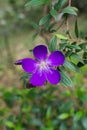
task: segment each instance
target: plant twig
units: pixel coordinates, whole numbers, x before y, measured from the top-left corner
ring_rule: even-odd
[[[58,23],[58,27],[55,28],[58,30],[61,28],[61,25],[62,27],[65,22],[65,18],[59,25]]]
[[[49,43],[49,39],[47,34],[46,31],[41,28],[40,29],[40,36],[44,38],[45,42],[47,45],[48,47]],[[47,15],[49,11],[49,7],[46,5],[44,5],[43,10],[43,16]]]
[[[71,6],[71,0],[69,0],[69,6]]]

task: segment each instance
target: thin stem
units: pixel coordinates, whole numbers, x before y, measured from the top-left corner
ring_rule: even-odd
[[[52,9],[52,0],[50,0],[50,9]]]
[[[43,38],[45,41],[48,46],[49,44],[49,39],[47,33],[45,31],[45,29],[44,31],[41,27],[39,31],[40,31],[40,36],[43,37]],[[43,16],[46,16],[47,15],[49,11],[49,7],[46,5],[44,5],[43,8]]]
[[[68,16],[66,16],[66,27],[67,35],[71,38],[72,38],[70,33],[69,30],[69,23]],[[71,4],[71,0],[68,0],[68,5],[70,8]]]
[[[71,6],[71,0],[69,0],[69,6]]]
[[[59,30],[63,25],[65,21],[65,18],[59,25],[56,29]]]

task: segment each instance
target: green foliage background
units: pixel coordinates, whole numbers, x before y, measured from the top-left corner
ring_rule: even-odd
[[[39,7],[24,7],[25,3],[30,1],[23,1],[7,0],[4,2],[1,0],[0,3],[0,129],[3,130],[87,130],[87,64],[80,68],[80,73],[75,73],[79,71],[69,60],[65,62],[64,67],[67,68],[67,73],[70,75],[67,77],[66,73],[62,72],[64,68],[60,68],[61,73],[63,77],[63,82],[59,85],[53,86],[48,84],[41,88],[36,88],[26,89],[26,80],[28,80],[27,75],[22,73],[21,67],[16,68],[13,64],[15,60],[28,56],[32,56],[31,51],[34,46],[39,43],[40,44],[44,42],[44,41],[40,36],[36,37],[39,34],[33,28],[33,27],[38,31],[38,23],[45,30],[45,24],[49,19],[49,15],[42,19],[42,10],[39,5]],[[70,52],[66,53],[66,57],[70,55],[70,57],[75,64],[79,62],[83,64],[82,58],[77,55],[73,54],[71,50],[74,50],[78,52],[77,54],[81,51],[81,56],[83,53],[83,48],[85,51],[86,47],[82,42],[80,46],[74,44],[68,45],[66,37],[61,28],[58,33],[51,39],[49,49],[53,52],[56,48],[56,43],[58,39],[62,39],[61,41],[62,45],[58,49],[62,50],[64,47]],[[78,26],[76,22],[75,25],[72,23],[72,17],[70,20],[70,27],[72,35],[75,35],[78,37],[78,32],[79,30],[81,38],[86,37],[87,33],[86,27],[87,23],[86,14],[84,13],[78,17]],[[56,17],[56,11],[52,10],[50,12],[51,17]],[[55,27],[52,25],[44,31],[54,31],[52,27]],[[69,8],[69,14],[76,13],[76,12]],[[63,87],[66,86],[72,86],[72,82],[74,87]],[[85,8],[85,1],[81,3],[83,4]],[[68,10],[63,10],[64,14]],[[33,34],[34,41],[31,39]],[[87,57],[87,53],[86,53],[84,57]],[[71,74],[70,70],[74,70]],[[76,2],[72,5],[77,5]],[[42,0],[43,3],[46,0]],[[78,4],[79,8],[81,4]],[[23,80],[20,80],[20,76],[21,78]],[[44,21],[45,18],[45,23]],[[75,34],[74,33],[75,30]]]

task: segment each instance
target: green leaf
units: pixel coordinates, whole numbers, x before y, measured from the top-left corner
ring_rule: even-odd
[[[69,57],[72,53],[72,49],[69,50],[65,53],[65,57]]]
[[[77,66],[79,67],[79,68],[84,66],[85,64],[81,62],[78,62]]]
[[[74,120],[73,118],[74,122],[76,122],[81,119],[82,115],[83,117],[83,112],[82,111],[78,111],[74,116]]]
[[[67,44],[66,40],[64,43],[59,44],[59,50],[60,50],[64,49],[67,45]]]
[[[78,25],[77,20],[76,18],[75,25],[75,34],[78,39],[79,36]]]
[[[56,36],[60,39],[66,40],[69,39],[65,36],[61,34],[56,33],[55,36]]]
[[[78,16],[77,15],[77,8],[73,7],[67,7],[63,9],[62,13],[65,14],[70,14]]]
[[[75,72],[80,73],[80,69],[73,63],[69,61],[65,61],[64,66],[71,70],[71,71]]]
[[[60,83],[66,87],[68,86],[72,87],[73,85],[72,80],[70,78],[63,69],[60,68],[61,78],[61,79]]]
[[[87,52],[86,50],[83,54],[83,58],[86,59],[87,59]]]
[[[87,64],[87,52],[86,50],[83,54],[84,63]]]
[[[49,106],[46,113],[46,117],[47,119],[50,118],[52,110],[51,106]]]
[[[36,126],[41,126],[42,124],[41,120],[36,118],[32,118],[34,119],[31,119],[29,123]]]
[[[84,117],[82,120],[82,124],[85,129],[87,129],[87,117]]]
[[[67,91],[63,91],[62,94],[66,96],[72,96],[72,94],[70,90],[65,90]],[[73,102],[70,101],[71,104]],[[70,108],[70,103],[69,105]]]
[[[29,2],[24,5],[26,6],[38,6],[49,3],[49,0],[33,0],[29,1]]]
[[[49,47],[49,49],[51,52],[56,50],[57,38],[58,37],[54,36],[51,41]]]
[[[39,25],[43,25],[44,24],[50,20],[50,15],[49,14],[45,16],[40,19],[39,24]]]
[[[32,27],[37,30],[39,28],[37,24],[35,22],[31,22]]]
[[[34,39],[40,34],[37,32],[33,34],[32,39],[32,40],[36,40]]]
[[[80,47],[76,49],[76,52],[79,52],[83,50],[83,51],[87,51],[86,50],[87,43],[86,42],[79,44],[79,46],[77,47]],[[79,50],[79,48],[80,48],[80,49]]]
[[[70,45],[68,44],[65,46],[71,49],[76,49],[81,50],[81,48],[77,45]]]
[[[56,10],[52,9],[50,12],[51,16],[55,18],[57,17],[58,13]]]
[[[51,32],[54,30],[55,31],[54,27],[56,24],[56,22],[52,23],[50,23],[48,27],[48,31]]]
[[[73,53],[69,56],[72,58],[76,59],[76,60],[81,62],[84,63],[82,59],[78,54],[74,53]]]
[[[68,0],[58,0],[58,1],[54,6],[55,9],[58,10],[63,6],[64,6],[67,1]]]
[[[86,51],[87,49],[87,42],[85,42],[79,45],[79,46],[82,50]]]
[[[60,44],[59,49],[60,50],[61,50],[66,47],[66,44]]]
[[[46,128],[42,128],[39,130],[54,130],[53,127],[48,127]]]
[[[58,120],[59,119],[63,120],[68,118],[70,115],[67,113],[62,113],[62,114],[58,116]]]
[[[59,130],[67,130],[67,126],[65,122],[62,122],[59,128]]]
[[[7,126],[10,128],[14,128],[16,126],[12,123],[14,122],[8,121],[6,121],[5,124]]]

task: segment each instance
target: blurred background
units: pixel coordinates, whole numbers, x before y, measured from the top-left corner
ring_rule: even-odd
[[[32,21],[33,21],[38,24],[40,17],[41,19],[42,13],[42,9],[39,7],[24,7],[24,4],[28,1],[26,0],[0,0],[0,130],[87,130],[87,89],[87,66],[82,67],[81,70],[81,74],[77,74],[75,73],[73,78],[72,79],[74,83],[75,87],[73,88],[65,88],[61,86],[60,87],[56,86],[55,87],[48,85],[52,88],[51,89],[47,88],[41,90],[40,88],[31,90],[25,89],[23,87],[23,83],[20,77],[22,77],[21,76],[23,72],[20,66],[16,66],[15,67],[14,62],[19,59],[32,56],[30,50],[36,45],[42,43],[44,43],[44,39],[43,39],[39,36],[34,40],[33,41],[35,31],[32,26]],[[86,37],[87,37],[87,0],[72,0],[72,5],[78,8],[79,9],[78,18],[78,22],[79,30],[83,32]],[[71,18],[70,23],[71,28],[74,28],[73,25],[72,19]],[[72,78],[72,74],[70,74],[71,76]],[[61,93],[61,95],[58,94]]]

